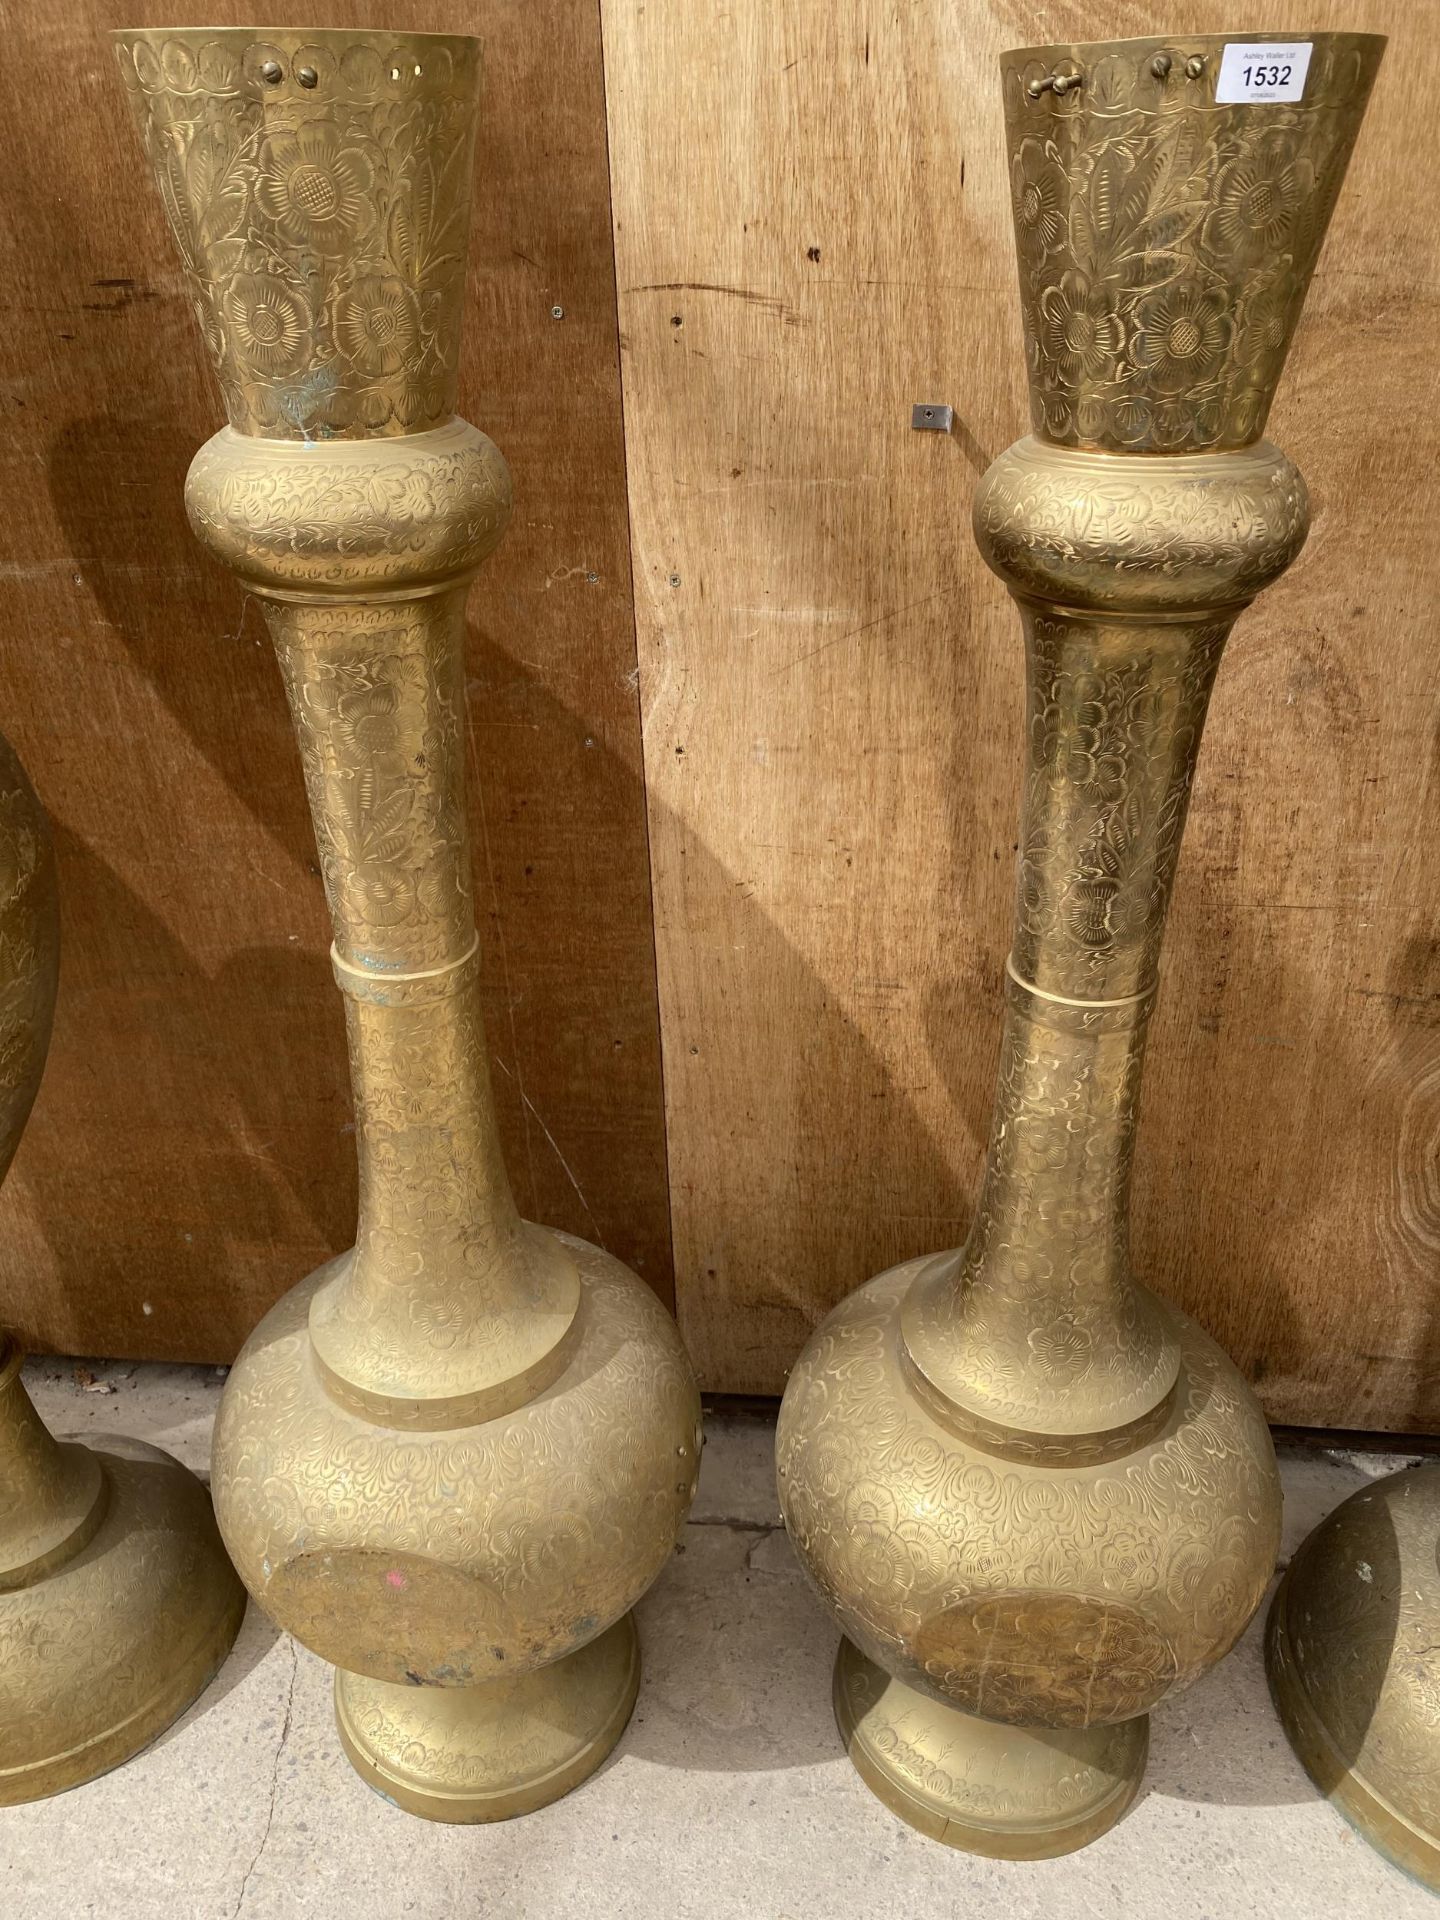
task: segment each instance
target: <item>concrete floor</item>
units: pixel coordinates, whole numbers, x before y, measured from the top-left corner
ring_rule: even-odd
[[[1116,1920],[1314,1920],[1334,1914],[1434,1920],[1432,1897],[1385,1865],[1315,1792],[1285,1743],[1265,1692],[1258,1620],[1234,1654],[1199,1685],[1154,1715],[1148,1785],[1129,1817],[1084,1853],[1031,1866],[991,1862],[937,1846],[896,1820],[864,1788],[840,1749],[828,1702],[835,1633],[793,1560],[774,1502],[769,1419],[722,1412],[710,1417],[699,1496],[681,1548],[639,1610],[645,1666],[638,1710],[615,1755],[593,1780],[550,1809],[504,1826],[447,1829],[410,1818],[371,1794],[345,1762],[332,1727],[329,1670],[251,1610],[233,1654],[212,1688],[152,1749],[114,1774],[46,1803],[0,1812],[0,1913],[13,1920],[280,1920],[284,1916],[415,1916],[419,1920],[630,1920],[852,1920],[1029,1920],[1030,1916]],[[203,1472],[221,1377],[212,1369],[93,1365],[90,1391],[68,1363],[39,1361],[27,1373],[41,1412],[58,1433],[125,1432],[157,1441]],[[1353,1487],[1402,1463],[1395,1457],[1291,1453],[1285,1460],[1286,1552]]]

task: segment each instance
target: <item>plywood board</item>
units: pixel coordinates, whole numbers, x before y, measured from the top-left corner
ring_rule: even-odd
[[[967,0],[900,7],[737,0],[723,8],[602,0],[626,422],[680,1323],[709,1387],[775,1393],[806,1334],[833,1302],[879,1267],[963,1237],[983,1151],[996,1061],[1018,802],[1023,657],[1014,609],[975,555],[968,512],[978,474],[1027,425],[996,58],[1003,46],[1154,30],[1151,6]],[[1252,1375],[1277,1421],[1404,1429],[1440,1422],[1440,956],[1436,943],[1435,403],[1436,159],[1434,11],[1365,0],[1231,6],[1234,27],[1380,29],[1394,38],[1270,429],[1308,474],[1316,513],[1305,555],[1236,630],[1213,707],[1171,926],[1141,1130],[1135,1240],[1141,1274],[1212,1328]],[[953,403],[952,437],[911,431],[913,401]],[[1164,15],[1176,32],[1214,28],[1212,11],[1184,0]]]
[[[190,539],[180,493],[189,456],[221,420],[172,248],[103,34],[119,16],[94,1],[23,0],[7,10],[0,129],[6,207],[0,641],[0,724],[21,751],[56,824],[65,936],[61,1005],[46,1085],[0,1205],[0,1314],[34,1344],[109,1355],[228,1359],[270,1301],[349,1240],[355,1215],[353,1148],[340,1001],[329,978],[326,916],[281,685],[257,610]],[[561,0],[497,0],[483,10],[486,77],[461,404],[498,441],[514,468],[517,508],[510,534],[473,595],[468,657],[472,824],[491,1045],[510,1167],[526,1213],[602,1241],[667,1294],[671,1261],[628,550],[598,9]],[[384,17],[395,25],[466,31],[477,24],[474,8],[398,3]],[[316,10],[320,25],[373,24],[373,8],[333,4]],[[170,18],[158,1],[126,11],[130,24]]]

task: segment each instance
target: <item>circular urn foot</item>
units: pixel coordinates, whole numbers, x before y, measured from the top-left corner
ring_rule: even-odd
[[[245,1592],[223,1551],[206,1488],[170,1455],[141,1443],[107,1437],[93,1454],[102,1471],[104,1504],[98,1525],[78,1550],[31,1583],[0,1592],[0,1807],[40,1799],[96,1778],[134,1756],[182,1714],[215,1675],[236,1637],[245,1611]]]
[[[402,1809],[425,1818],[455,1823],[497,1821],[532,1812],[563,1796],[597,1770],[615,1746],[630,1717],[638,1690],[640,1666],[638,1634],[628,1613],[602,1635],[573,1654],[519,1676],[474,1687],[408,1687],[336,1670],[336,1713],[342,1744],[351,1762],[370,1786]]]
[[[847,1640],[842,1640],[834,1673],[834,1710],[851,1759],[867,1786],[896,1814],[927,1836],[955,1847],[994,1858],[1028,1860],[1056,1857],[1080,1849],[1108,1830],[1127,1811],[1141,1783],[1148,1749],[1148,1718],[1081,1730],[1021,1728],[984,1720],[942,1703],[891,1677]]]

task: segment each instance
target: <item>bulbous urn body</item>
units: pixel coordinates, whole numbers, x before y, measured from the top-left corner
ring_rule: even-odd
[[[313,1651],[350,1673],[409,1687],[471,1686],[530,1672],[588,1645],[630,1610],[666,1563],[693,1496],[700,1441],[696,1388],[673,1322],[650,1290],[616,1259],[576,1238],[529,1227],[575,1265],[581,1298],[563,1365],[542,1392],[486,1420],[411,1431],[383,1427],[327,1390],[313,1366],[309,1319],[327,1268],[288,1294],[259,1324],[230,1372],[215,1430],[213,1483],[226,1541],[241,1576],[267,1611]]]
[[[918,1382],[903,1341],[905,1294],[936,1263],[920,1260],[892,1269],[858,1289],[830,1315],[801,1355],[788,1383],[778,1449],[785,1520],[793,1543],[849,1639],[872,1660],[919,1691],[985,1718],[1023,1727],[1086,1728],[1134,1720],[1192,1681],[1232,1646],[1261,1602],[1278,1550],[1281,1498],[1269,1432],[1251,1391],[1213,1339],[1172,1308],[1167,1315],[1180,1349],[1176,1383],[1144,1420],[1107,1434],[1074,1437],[998,1430],[970,1422]]]
[[[1225,1654],[1259,1605],[1279,1547],[1280,1486],[1260,1408],[1234,1366],[1201,1329],[1141,1285],[1132,1272],[1127,1214],[1140,1082],[1168,903],[1211,689],[1236,616],[1299,552],[1309,523],[1305,485],[1289,460],[1260,436],[1384,44],[1370,36],[1318,35],[1306,44],[1301,83],[1279,100],[1234,97],[1225,41],[1213,37],[1026,49],[1001,59],[1033,433],[997,458],[977,489],[973,525],[982,554],[1016,599],[1027,650],[1027,717],[1023,815],[997,1097],[982,1188],[965,1246],[882,1273],[834,1309],[799,1358],[787,1386],[776,1445],[781,1507],[797,1553],[846,1635],[836,1670],[836,1711],[854,1763],[887,1804],[934,1837],[1000,1857],[1042,1857],[1086,1844],[1124,1813],[1144,1771],[1147,1713]]]
[[[453,1822],[502,1818],[553,1800],[600,1764],[626,1724],[639,1680],[631,1608],[667,1559],[693,1496],[700,1438],[698,1393],[673,1322],[640,1280],[607,1252],[519,1218],[501,1157],[483,1028],[465,805],[464,599],[510,516],[511,478],[499,450],[455,413],[478,86],[478,42],[441,34],[185,29],[119,34],[116,49],[190,280],[230,419],[193,460],[185,498],[196,537],[261,601],[286,684],[335,934],[331,961],[346,1007],[361,1179],[356,1245],[285,1297],[259,1325],[230,1374],[216,1425],[213,1478],[223,1536],[249,1589],[278,1622],[336,1666],[341,1741],[364,1777],[410,1811]]]

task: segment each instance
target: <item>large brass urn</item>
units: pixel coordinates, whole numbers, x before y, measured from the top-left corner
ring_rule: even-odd
[[[1121,1816],[1142,1778],[1149,1712],[1232,1646],[1261,1600],[1279,1545],[1280,1493],[1268,1431],[1244,1380],[1207,1334],[1141,1284],[1131,1270],[1127,1212],[1141,1070],[1165,921],[1208,698],[1234,620],[1300,551],[1309,517],[1300,474],[1261,434],[1384,45],[1368,35],[1313,35],[1299,95],[1279,102],[1217,100],[1226,41],[1208,37],[1024,49],[1001,60],[1033,431],[992,464],[975,499],[975,537],[1018,605],[1026,643],[1028,725],[1016,908],[996,1108],[982,1188],[965,1246],[882,1273],[834,1309],[798,1360],[784,1398],[778,1440],[779,1492],[791,1540],[845,1633],[834,1680],[837,1713],[855,1765],[892,1808],[935,1837],[996,1856],[1037,1857],[1082,1846]]]
[[[672,1321],[648,1289],[607,1253],[519,1219],[500,1155],[482,1028],[464,796],[464,605],[474,574],[501,537],[510,509],[510,475],[495,445],[456,415],[458,352],[477,119],[478,43],[465,37],[389,33],[189,30],[121,32],[115,45],[219,376],[230,422],[194,458],[185,493],[194,532],[263,605],[291,703],[334,928],[333,969],[346,1006],[361,1169],[357,1244],[292,1291],[259,1325],[228,1379],[215,1434],[214,1485],[223,1535],[246,1584],[269,1614],[338,1668],[337,1711],[344,1747],[367,1780],[408,1809],[448,1821],[502,1818],[551,1801],[599,1765],[625,1726],[639,1679],[632,1607],[667,1559],[694,1492],[700,1434],[697,1391]]]
[[[23,1354],[0,1326],[0,1807],[32,1800],[81,1784],[118,1765],[154,1740],[204,1688],[228,1653],[244,1616],[245,1594],[224,1554],[207,1494],[196,1478],[158,1448],[106,1435],[91,1446],[56,1441],[43,1424],[20,1379]],[[17,757],[0,737],[0,1180],[7,1173],[38,1090],[50,1038],[58,975],[59,923],[55,870],[47,819]]]

